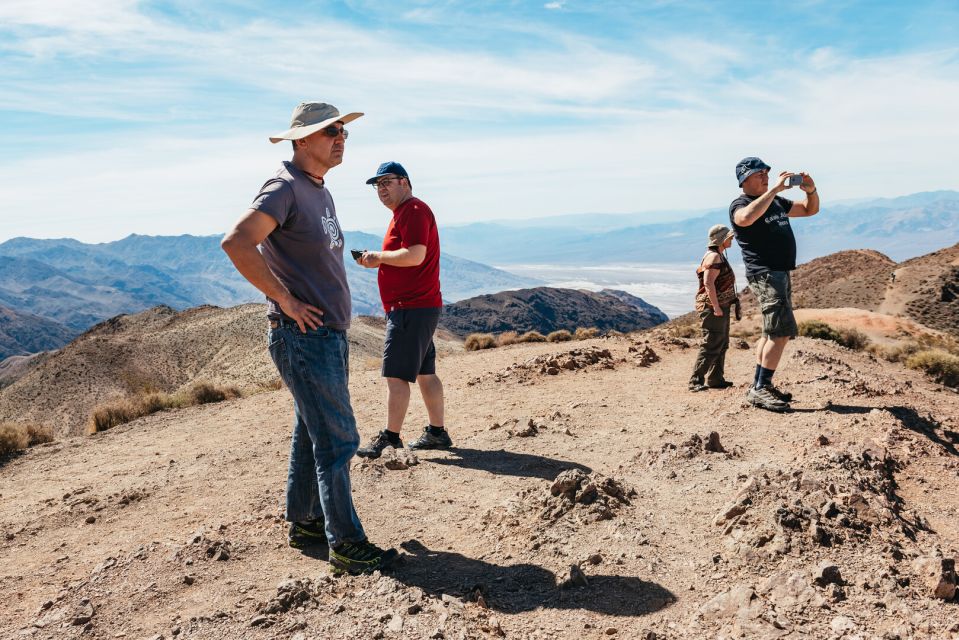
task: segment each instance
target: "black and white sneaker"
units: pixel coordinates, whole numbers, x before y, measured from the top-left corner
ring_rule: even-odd
[[[747,401],[754,406],[776,412],[784,412],[790,409],[790,405],[776,397],[770,390],[770,386],[766,385],[759,389],[751,386],[747,393]]]
[[[451,448],[453,444],[445,428],[438,434],[434,433],[429,426],[424,428],[424,433],[416,440],[409,445],[410,449],[447,449]]]
[[[391,440],[386,430],[378,433],[367,446],[358,449],[356,455],[363,458],[376,459],[380,457],[384,449],[391,447],[398,449],[404,447],[401,439],[398,436],[395,441]]]

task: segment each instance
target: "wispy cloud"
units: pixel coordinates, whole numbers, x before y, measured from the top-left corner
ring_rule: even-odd
[[[953,110],[959,99],[959,50],[952,41],[865,54],[821,40],[802,44],[785,29],[772,30],[743,21],[724,24],[708,3],[698,7],[657,2],[636,13],[632,3],[604,3],[606,16],[589,3],[549,3],[516,17],[500,6],[478,16],[465,4],[414,4],[396,13],[358,2],[289,17],[281,7],[267,15],[230,5],[186,19],[144,3],[117,0],[33,3],[15,0],[0,4],[0,178],[6,212],[29,210],[41,215],[0,217],[0,239],[14,235],[69,235],[98,240],[128,233],[215,232],[236,217],[289,148],[265,143],[266,136],[285,127],[292,105],[303,99],[322,99],[369,114],[353,126],[346,161],[330,175],[347,227],[378,226],[382,219],[380,207],[361,182],[383,158],[401,159],[417,176],[416,185],[445,221],[599,211],[720,207],[734,189],[731,166],[743,155],[759,154],[779,166],[801,167],[816,172],[823,194],[846,198],[956,187],[953,169],[940,159],[959,145]],[[700,13],[723,24],[722,34],[696,22]],[[642,37],[609,37],[625,25]]]

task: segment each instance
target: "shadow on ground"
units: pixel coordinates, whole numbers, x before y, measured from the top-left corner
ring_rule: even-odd
[[[944,428],[930,416],[922,416],[914,408],[905,406],[868,406],[829,404],[819,408],[794,408],[790,411],[797,413],[811,413],[825,411],[841,414],[867,414],[876,409],[888,411],[897,418],[903,427],[924,436],[944,449],[951,455],[959,456],[959,433]]]
[[[526,477],[536,477],[552,481],[562,471],[575,468],[591,474],[590,468],[576,462],[554,459],[541,456],[501,450],[486,450],[463,448],[455,448],[448,451],[451,457],[424,458],[423,461],[432,463],[486,471],[493,474]]]
[[[538,609],[581,609],[607,615],[626,616],[641,616],[658,611],[676,602],[676,597],[667,589],[656,583],[637,578],[611,575],[588,575],[588,586],[565,588],[557,587],[557,577],[550,571],[534,564],[499,565],[467,557],[457,553],[431,550],[416,540],[409,540],[400,545],[409,554],[393,573],[393,577],[403,584],[420,588],[437,598],[443,593],[475,600],[480,593],[489,608],[510,614]]]

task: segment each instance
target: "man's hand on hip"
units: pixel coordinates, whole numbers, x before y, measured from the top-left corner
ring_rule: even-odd
[[[315,329],[323,325],[322,319],[324,312],[315,306],[307,304],[293,296],[292,294],[286,294],[288,295],[277,301],[281,309],[286,315],[297,323],[301,333],[307,333],[306,328]]]

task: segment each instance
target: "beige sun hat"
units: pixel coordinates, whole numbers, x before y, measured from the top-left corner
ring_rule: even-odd
[[[734,235],[734,232],[728,227],[722,224],[716,224],[709,229],[708,236],[708,246],[718,246]]]
[[[357,112],[341,115],[338,109],[330,104],[314,102],[305,102],[298,105],[293,112],[289,129],[269,138],[272,143],[276,143],[282,140],[297,140],[310,135],[336,122],[348,123],[364,115],[362,112]]]

